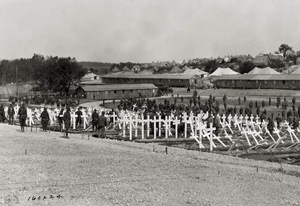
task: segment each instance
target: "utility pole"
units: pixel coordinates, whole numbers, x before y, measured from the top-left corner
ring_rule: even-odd
[[[16,95],[18,98],[18,70],[16,65]]]

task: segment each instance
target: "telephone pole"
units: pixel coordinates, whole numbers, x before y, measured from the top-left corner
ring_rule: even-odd
[[[16,95],[18,98],[18,70],[16,65]]]

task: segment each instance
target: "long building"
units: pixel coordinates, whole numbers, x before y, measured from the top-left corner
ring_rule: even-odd
[[[158,88],[152,84],[116,84],[112,85],[82,85],[77,87],[75,91],[75,94],[81,97],[82,97],[93,100],[119,99],[123,98],[138,97],[142,96],[151,97],[155,96],[157,94],[157,90]]]
[[[287,89],[287,90],[291,89],[296,90],[300,89],[300,74],[291,75],[277,74],[261,75],[263,74],[245,74],[241,75],[225,75],[221,76],[214,80],[214,84],[216,88],[220,88],[241,89]]]
[[[102,79],[103,83],[110,84],[153,84],[156,86],[161,86],[180,87],[188,87],[198,83],[201,81],[201,77],[197,75],[191,75],[169,74],[130,74],[119,73],[115,74],[108,74],[103,76]]]

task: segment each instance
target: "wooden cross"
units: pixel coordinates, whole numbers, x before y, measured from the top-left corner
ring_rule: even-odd
[[[173,121],[173,125],[175,125],[175,138],[178,138],[178,126],[180,123],[180,119],[179,121],[177,115]]]
[[[251,146],[251,143],[250,142],[247,134],[248,132],[244,130],[246,129],[242,128],[241,134],[244,134],[246,138],[248,145]]]
[[[210,128],[209,126],[208,131],[210,134],[210,139],[209,137],[210,145],[210,151],[214,150],[213,149],[213,131],[217,130],[215,129],[217,128],[213,128],[213,124],[211,122],[210,124]]]
[[[76,118],[77,116],[74,110],[71,115],[71,119],[73,126],[74,131],[76,128]]]
[[[184,122],[184,138],[187,138],[187,124],[189,120],[188,121],[188,117],[186,113],[183,114],[183,118],[182,122]]]

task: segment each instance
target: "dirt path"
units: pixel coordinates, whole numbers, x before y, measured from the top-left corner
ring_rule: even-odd
[[[165,147],[152,144],[142,144],[92,138],[72,133],[70,139],[63,138],[61,133],[26,132],[21,134],[19,127],[0,124],[0,166],[1,170],[0,177],[0,204],[9,205],[60,205],[172,205],[270,205],[300,205],[300,179],[292,175],[286,174],[299,171],[299,166],[283,165],[284,173],[280,172],[281,168],[279,164],[256,161],[194,151],[189,151],[177,148],[168,148],[166,155]],[[41,196],[41,200],[33,200],[28,198]],[[59,194],[64,198],[57,198]]]

